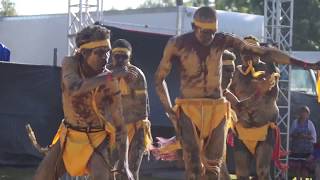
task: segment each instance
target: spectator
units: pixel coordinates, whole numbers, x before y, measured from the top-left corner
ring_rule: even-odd
[[[299,109],[298,113],[298,118],[293,121],[290,132],[290,150],[291,150],[289,166],[291,175],[297,177],[297,179],[308,177],[310,173],[310,167],[306,161],[313,152],[317,137],[315,128],[313,122],[309,119],[310,113],[310,109],[306,106],[304,106]]]

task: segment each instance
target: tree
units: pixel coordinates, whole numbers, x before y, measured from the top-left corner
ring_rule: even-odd
[[[17,14],[15,8],[15,3],[14,3],[9,0],[1,0],[0,16],[16,16]]]
[[[209,6],[210,4],[209,0],[192,0],[193,6],[197,7],[202,6]]]
[[[223,10],[240,12],[245,13],[251,13],[263,15],[264,7],[264,1],[262,0],[216,0],[216,8],[219,9]]]
[[[319,20],[320,14],[320,1],[318,0],[310,0],[306,1],[294,1],[294,11],[293,34],[293,48],[299,50],[320,50],[320,18]]]
[[[175,0],[146,0],[143,4],[138,7],[141,8],[148,8],[163,7],[174,7],[175,5]]]
[[[293,32],[293,45],[292,50],[306,50],[311,51],[320,50],[320,0],[305,0],[307,1],[300,0],[296,0],[294,3],[294,9]],[[250,13],[263,15],[264,5],[262,0],[216,0],[216,8],[221,10],[234,11],[246,13]]]

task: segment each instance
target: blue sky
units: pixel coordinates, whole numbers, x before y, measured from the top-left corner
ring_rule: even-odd
[[[68,0],[10,0],[15,3],[15,7],[17,11],[18,15],[30,15],[45,14],[66,13],[68,10]],[[104,5],[104,10],[107,10],[113,8],[118,9],[135,8],[142,4],[145,0],[105,0],[103,1]],[[79,0],[72,0],[70,1],[74,4],[79,3]],[[96,0],[89,0],[89,2],[96,2]]]

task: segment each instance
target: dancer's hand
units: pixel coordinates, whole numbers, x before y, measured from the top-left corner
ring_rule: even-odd
[[[132,69],[131,69],[126,66],[122,66],[124,67],[118,67],[114,69],[111,71],[113,76],[117,78],[122,78],[127,77],[131,80],[134,80],[138,78],[138,73]]]

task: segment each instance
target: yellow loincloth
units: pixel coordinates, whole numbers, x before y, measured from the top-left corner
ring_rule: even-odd
[[[174,142],[161,147],[159,149],[160,154],[166,154],[173,153],[180,149],[182,149],[181,144],[179,140],[175,139],[175,141]],[[232,129],[233,129],[234,124],[237,122],[237,118],[236,114],[234,110],[230,109],[229,113],[231,114],[227,115],[228,119],[227,120],[227,129],[225,130]]]
[[[238,137],[245,145],[248,149],[254,156],[256,148],[258,142],[261,141],[265,141],[266,139],[269,127],[273,129],[277,126],[275,124],[270,122],[270,123],[260,127],[248,128],[244,128],[240,123],[236,123],[235,126],[236,132],[237,130]]]
[[[137,122],[128,124],[127,127],[129,142],[130,143],[131,143],[133,138],[135,134],[138,129],[143,128],[144,134],[144,147],[147,152],[151,146],[153,142],[152,136],[151,133],[151,125],[149,120],[148,119],[144,119]]]
[[[199,147],[200,153],[200,157],[202,168],[202,174],[204,174],[206,170],[214,172],[219,171],[219,169],[223,160],[223,156],[221,159],[210,160],[205,157],[205,151],[207,144],[204,143],[204,141],[207,137],[209,139],[212,132],[223,120],[228,120],[230,117],[230,113],[231,107],[229,102],[224,98],[217,99],[199,98],[194,98],[190,99],[176,99],[176,105],[174,109],[177,114],[179,120],[180,111],[183,111],[189,118],[192,122],[194,128],[193,132],[196,138],[197,144]],[[199,131],[199,135],[197,132],[196,127]],[[225,128],[227,131],[227,124]],[[209,140],[206,141],[209,142]]]
[[[180,109],[189,117],[192,122],[200,131],[200,137],[198,138],[202,139],[207,138],[211,133],[225,118],[229,120],[230,109],[230,105],[228,101],[227,101],[223,98],[217,100],[211,99],[200,98],[196,99],[176,99],[176,105],[174,109],[180,117],[179,110]]]
[[[62,122],[52,142],[52,144],[57,143],[60,139],[60,144],[63,150],[63,159],[65,167],[68,173],[72,176],[82,176],[87,174],[87,164],[95,148],[99,146],[107,137],[110,137],[110,131],[106,129],[98,132],[93,132],[89,133],[77,131],[66,127]],[[95,130],[94,128],[90,130]]]

